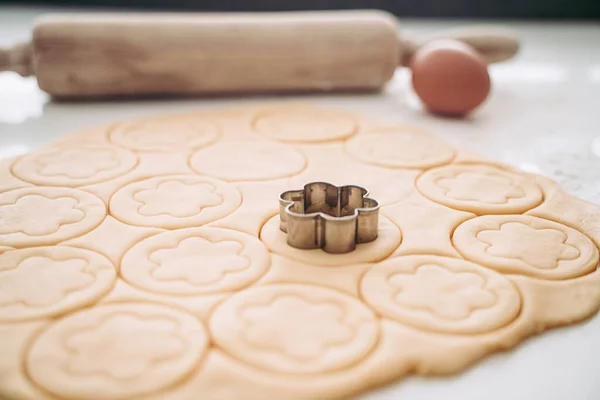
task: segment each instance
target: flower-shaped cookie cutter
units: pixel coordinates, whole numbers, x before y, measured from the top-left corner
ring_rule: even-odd
[[[280,229],[287,234],[287,242],[290,246],[301,249],[313,249],[320,248],[329,253],[345,253],[354,250],[357,244],[374,241],[378,237],[379,202],[368,197],[368,190],[360,186],[350,185],[340,187],[324,182],[312,182],[306,184],[302,190],[293,190],[284,192],[279,196],[280,210]]]

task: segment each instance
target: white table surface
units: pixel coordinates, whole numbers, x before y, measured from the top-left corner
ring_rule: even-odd
[[[600,205],[600,25],[580,23],[530,23],[506,22],[515,29],[522,41],[522,52],[515,60],[490,67],[494,90],[486,104],[468,120],[451,120],[433,117],[424,113],[411,89],[409,71],[399,70],[385,92],[377,95],[303,96],[300,100],[357,110],[387,117],[430,130],[452,143],[475,150],[528,171],[544,174],[557,180],[572,193]],[[362,397],[371,400],[393,399],[406,400],[458,399],[463,400],[533,400],[596,400],[600,399],[600,315],[578,325],[550,331],[527,341],[512,351],[488,357],[463,374],[450,378],[408,378]],[[63,104],[53,103],[37,88],[35,78],[23,79],[12,73],[0,73],[0,158],[34,149],[76,129],[142,116],[272,100],[268,97],[135,102]],[[29,38],[32,19],[41,13],[55,10],[50,9],[0,6],[0,47]],[[474,22],[470,21],[437,21],[412,20],[400,22],[403,33],[417,34]],[[293,97],[283,97],[280,101],[298,101]]]

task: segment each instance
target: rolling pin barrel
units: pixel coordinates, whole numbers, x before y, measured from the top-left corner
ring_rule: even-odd
[[[243,13],[239,14],[159,14],[49,15],[38,20],[34,27],[32,42],[0,50],[0,71],[13,71],[25,76],[36,75],[41,89],[59,98],[167,95],[180,95],[323,91],[374,91],[380,89],[392,78],[397,65],[408,66],[413,53],[420,47],[437,38],[452,38],[469,44],[489,63],[510,59],[518,52],[519,44],[512,32],[503,29],[480,27],[455,29],[420,39],[398,37],[396,20],[391,14],[381,11],[331,11],[324,12]]]
[[[345,12],[316,12],[249,14],[124,15],[54,16],[40,19],[34,27],[32,47],[33,64],[40,88],[57,97],[87,97],[129,95],[207,94],[221,93],[351,90],[378,90],[392,77],[401,56],[395,19],[387,13],[375,11]]]

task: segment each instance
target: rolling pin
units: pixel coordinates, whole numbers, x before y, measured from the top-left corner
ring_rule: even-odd
[[[518,41],[511,33],[502,29],[477,28],[457,29],[419,40],[399,37],[396,20],[392,15],[382,11],[320,11],[314,12],[235,13],[209,14],[83,14],[43,16],[34,23],[32,41],[0,51],[0,71],[13,71],[25,76],[35,75],[42,90],[58,98],[104,97],[152,95],[177,95],[320,91],[375,91],[381,89],[392,77],[396,68],[408,64],[411,54],[428,40],[441,37],[458,39],[471,45],[490,63],[509,59],[518,52]]]

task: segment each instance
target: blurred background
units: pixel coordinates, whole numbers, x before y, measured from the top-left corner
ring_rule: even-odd
[[[270,11],[348,9],[366,8],[387,10],[398,16],[400,32],[407,37],[419,38],[438,31],[471,25],[487,24],[505,26],[515,31],[521,43],[521,50],[516,58],[489,67],[492,83],[492,93],[484,106],[470,119],[452,120],[437,118],[425,112],[411,85],[411,71],[399,67],[393,79],[382,93],[358,95],[338,93],[327,96],[304,96],[301,100],[371,114],[433,132],[455,145],[468,148],[527,171],[550,176],[575,195],[600,204],[600,140],[598,107],[600,94],[600,0],[44,0],[0,0],[0,49],[30,39],[33,22],[40,15],[57,12],[122,11]],[[24,78],[12,72],[0,72],[0,158],[20,154],[56,140],[67,132],[113,122],[162,114],[177,113],[205,108],[248,104],[264,98],[260,96],[177,99],[156,99],[152,101],[84,102],[63,103],[51,101],[48,95],[39,89],[35,77]],[[569,393],[574,385],[589,385],[586,374],[600,369],[600,357],[593,358],[597,369],[573,355],[569,362],[565,351],[559,360],[570,378],[556,381]],[[547,377],[554,373],[557,363],[536,363],[535,375],[529,369],[523,379],[526,384],[538,379],[536,388],[547,395],[528,397],[533,398],[555,399],[556,386],[549,385]],[[494,373],[494,398],[516,398],[512,392],[519,371],[510,366],[502,380]],[[296,97],[290,96],[276,101],[296,101]],[[590,346],[587,341],[571,345]],[[546,351],[551,355],[554,347],[550,344]],[[565,396],[560,398],[584,399],[576,396]],[[580,368],[570,371],[575,362]],[[596,400],[599,396],[587,397]]]
[[[382,9],[403,17],[454,18],[466,18],[555,19],[577,19],[596,20],[600,19],[600,0],[76,0],[14,1],[0,0],[0,4],[23,5],[53,5],[131,8],[165,10],[226,11],[278,11],[301,10],[352,9],[369,8]]]

